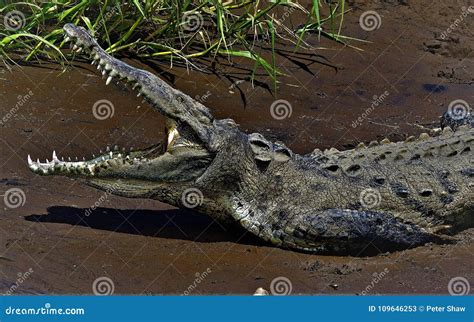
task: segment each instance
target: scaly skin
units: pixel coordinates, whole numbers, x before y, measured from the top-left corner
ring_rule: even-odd
[[[127,153],[109,152],[92,160],[81,162],[60,162],[54,153],[52,162],[42,163],[29,161],[30,168],[35,172],[44,175],[64,175],[84,179],[88,185],[126,197],[152,198],[180,207],[187,206],[186,195],[192,190],[200,200],[196,210],[222,221],[235,221],[252,233],[277,246],[315,252],[360,252],[370,243],[381,251],[409,248],[429,242],[450,242],[455,232],[473,226],[473,182],[474,168],[473,163],[474,133],[471,116],[460,120],[447,113],[442,122],[447,126],[440,135],[432,137],[423,133],[419,138],[395,143],[384,141],[346,151],[328,150],[324,152],[317,150],[307,155],[297,155],[282,144],[270,142],[258,133],[248,135],[240,131],[233,120],[215,120],[207,108],[150,73],[130,66],[106,54],[83,28],[69,24],[64,27],[66,35],[76,41],[111,78],[118,78],[131,82],[153,107],[168,119],[167,141],[163,146]]]

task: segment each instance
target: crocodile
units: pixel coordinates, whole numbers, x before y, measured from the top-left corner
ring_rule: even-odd
[[[181,208],[192,208],[219,221],[236,223],[265,242],[282,248],[317,253],[359,253],[369,246],[380,252],[406,249],[430,243],[449,243],[457,241],[457,232],[474,226],[473,161],[474,136],[471,113],[461,118],[449,112],[442,119],[443,129],[435,134],[422,133],[419,137],[409,137],[405,141],[391,142],[386,139],[342,151],[332,148],[303,155],[295,153],[281,142],[272,142],[259,133],[245,134],[232,119],[215,119],[204,105],[171,86],[150,72],[136,68],[109,55],[85,28],[66,23],[64,27],[66,40],[74,43],[73,49],[90,55],[91,60],[107,79],[106,85],[114,79],[129,85],[166,119],[165,141],[144,149],[133,149],[128,152],[111,150],[89,160],[79,161],[61,161],[54,151],[51,161],[34,162],[28,154],[28,168],[40,175],[57,175],[76,178],[95,188],[128,198],[150,198]]]

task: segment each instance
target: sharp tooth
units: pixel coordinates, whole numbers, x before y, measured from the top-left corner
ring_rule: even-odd
[[[109,85],[112,79],[112,76],[109,76],[106,81],[106,85]]]
[[[71,162],[71,158],[69,157],[68,156],[68,161]]]
[[[49,164],[49,160],[47,158],[46,160],[46,164]]]
[[[76,51],[79,47],[75,44],[73,46],[73,50]]]
[[[70,41],[72,39],[68,36],[66,36],[64,40],[66,42]]]
[[[113,156],[113,153],[111,151],[109,154],[110,158],[114,157]]]
[[[105,75],[106,74],[106,70],[105,69],[102,71],[102,75]]]
[[[86,161],[85,157],[83,157],[82,160],[85,161]]]
[[[95,63],[95,61],[93,59],[91,62],[91,65],[94,65]]]
[[[101,65],[99,63],[97,66],[97,70],[100,70]]]
[[[80,53],[82,50],[82,48],[80,47],[75,51],[78,53]]]
[[[168,137],[168,146],[170,145],[178,134],[178,132],[176,128],[174,128],[169,132]]]
[[[102,150],[99,150],[99,153],[102,154],[103,153]]]
[[[28,164],[30,167],[33,163],[33,162],[31,158],[29,154],[28,157]]]
[[[58,162],[59,160],[57,156],[55,151],[53,151],[52,158],[54,162]]]
[[[38,157],[36,162],[38,165],[42,163],[40,161]]]
[[[132,88],[133,90],[140,85],[137,83],[135,83]]]
[[[137,97],[141,96],[141,92],[140,91],[137,95]]]
[[[106,151],[109,152],[110,151],[110,147],[108,146],[107,145]]]
[[[64,162],[64,157],[62,157],[61,160],[62,161]]]
[[[114,148],[115,151],[118,151],[119,150],[118,145],[115,145]]]

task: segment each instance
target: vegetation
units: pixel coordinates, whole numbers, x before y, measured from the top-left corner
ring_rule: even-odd
[[[304,42],[305,34],[312,32],[339,42],[347,40],[340,32],[345,10],[345,0],[324,1],[320,0],[301,1],[305,6],[293,0],[256,1],[248,0],[197,0],[130,0],[126,1],[112,0],[27,0],[8,3],[0,8],[0,53],[7,60],[12,60],[12,53],[24,53],[23,58],[27,61],[46,58],[62,61],[72,55],[73,51],[61,51],[64,44],[62,26],[69,22],[81,25],[92,31],[103,47],[111,54],[143,58],[158,58],[173,61],[190,62],[197,58],[224,56],[230,59],[234,57],[244,57],[255,62],[254,72],[260,66],[275,80],[279,72],[275,66],[276,43],[281,40],[293,42],[296,50],[309,46]],[[303,22],[298,26],[293,26],[293,16],[303,17]],[[262,48],[268,49],[269,55],[262,55]]]

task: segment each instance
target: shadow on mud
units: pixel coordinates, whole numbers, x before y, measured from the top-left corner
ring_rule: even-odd
[[[48,213],[43,215],[31,215],[25,217],[26,221],[52,223],[61,223],[129,234],[174,239],[191,240],[197,242],[234,242],[247,245],[263,245],[260,241],[238,226],[221,225],[205,215],[185,210],[155,210],[133,209],[96,208],[95,210],[63,206],[54,206],[47,208]]]

